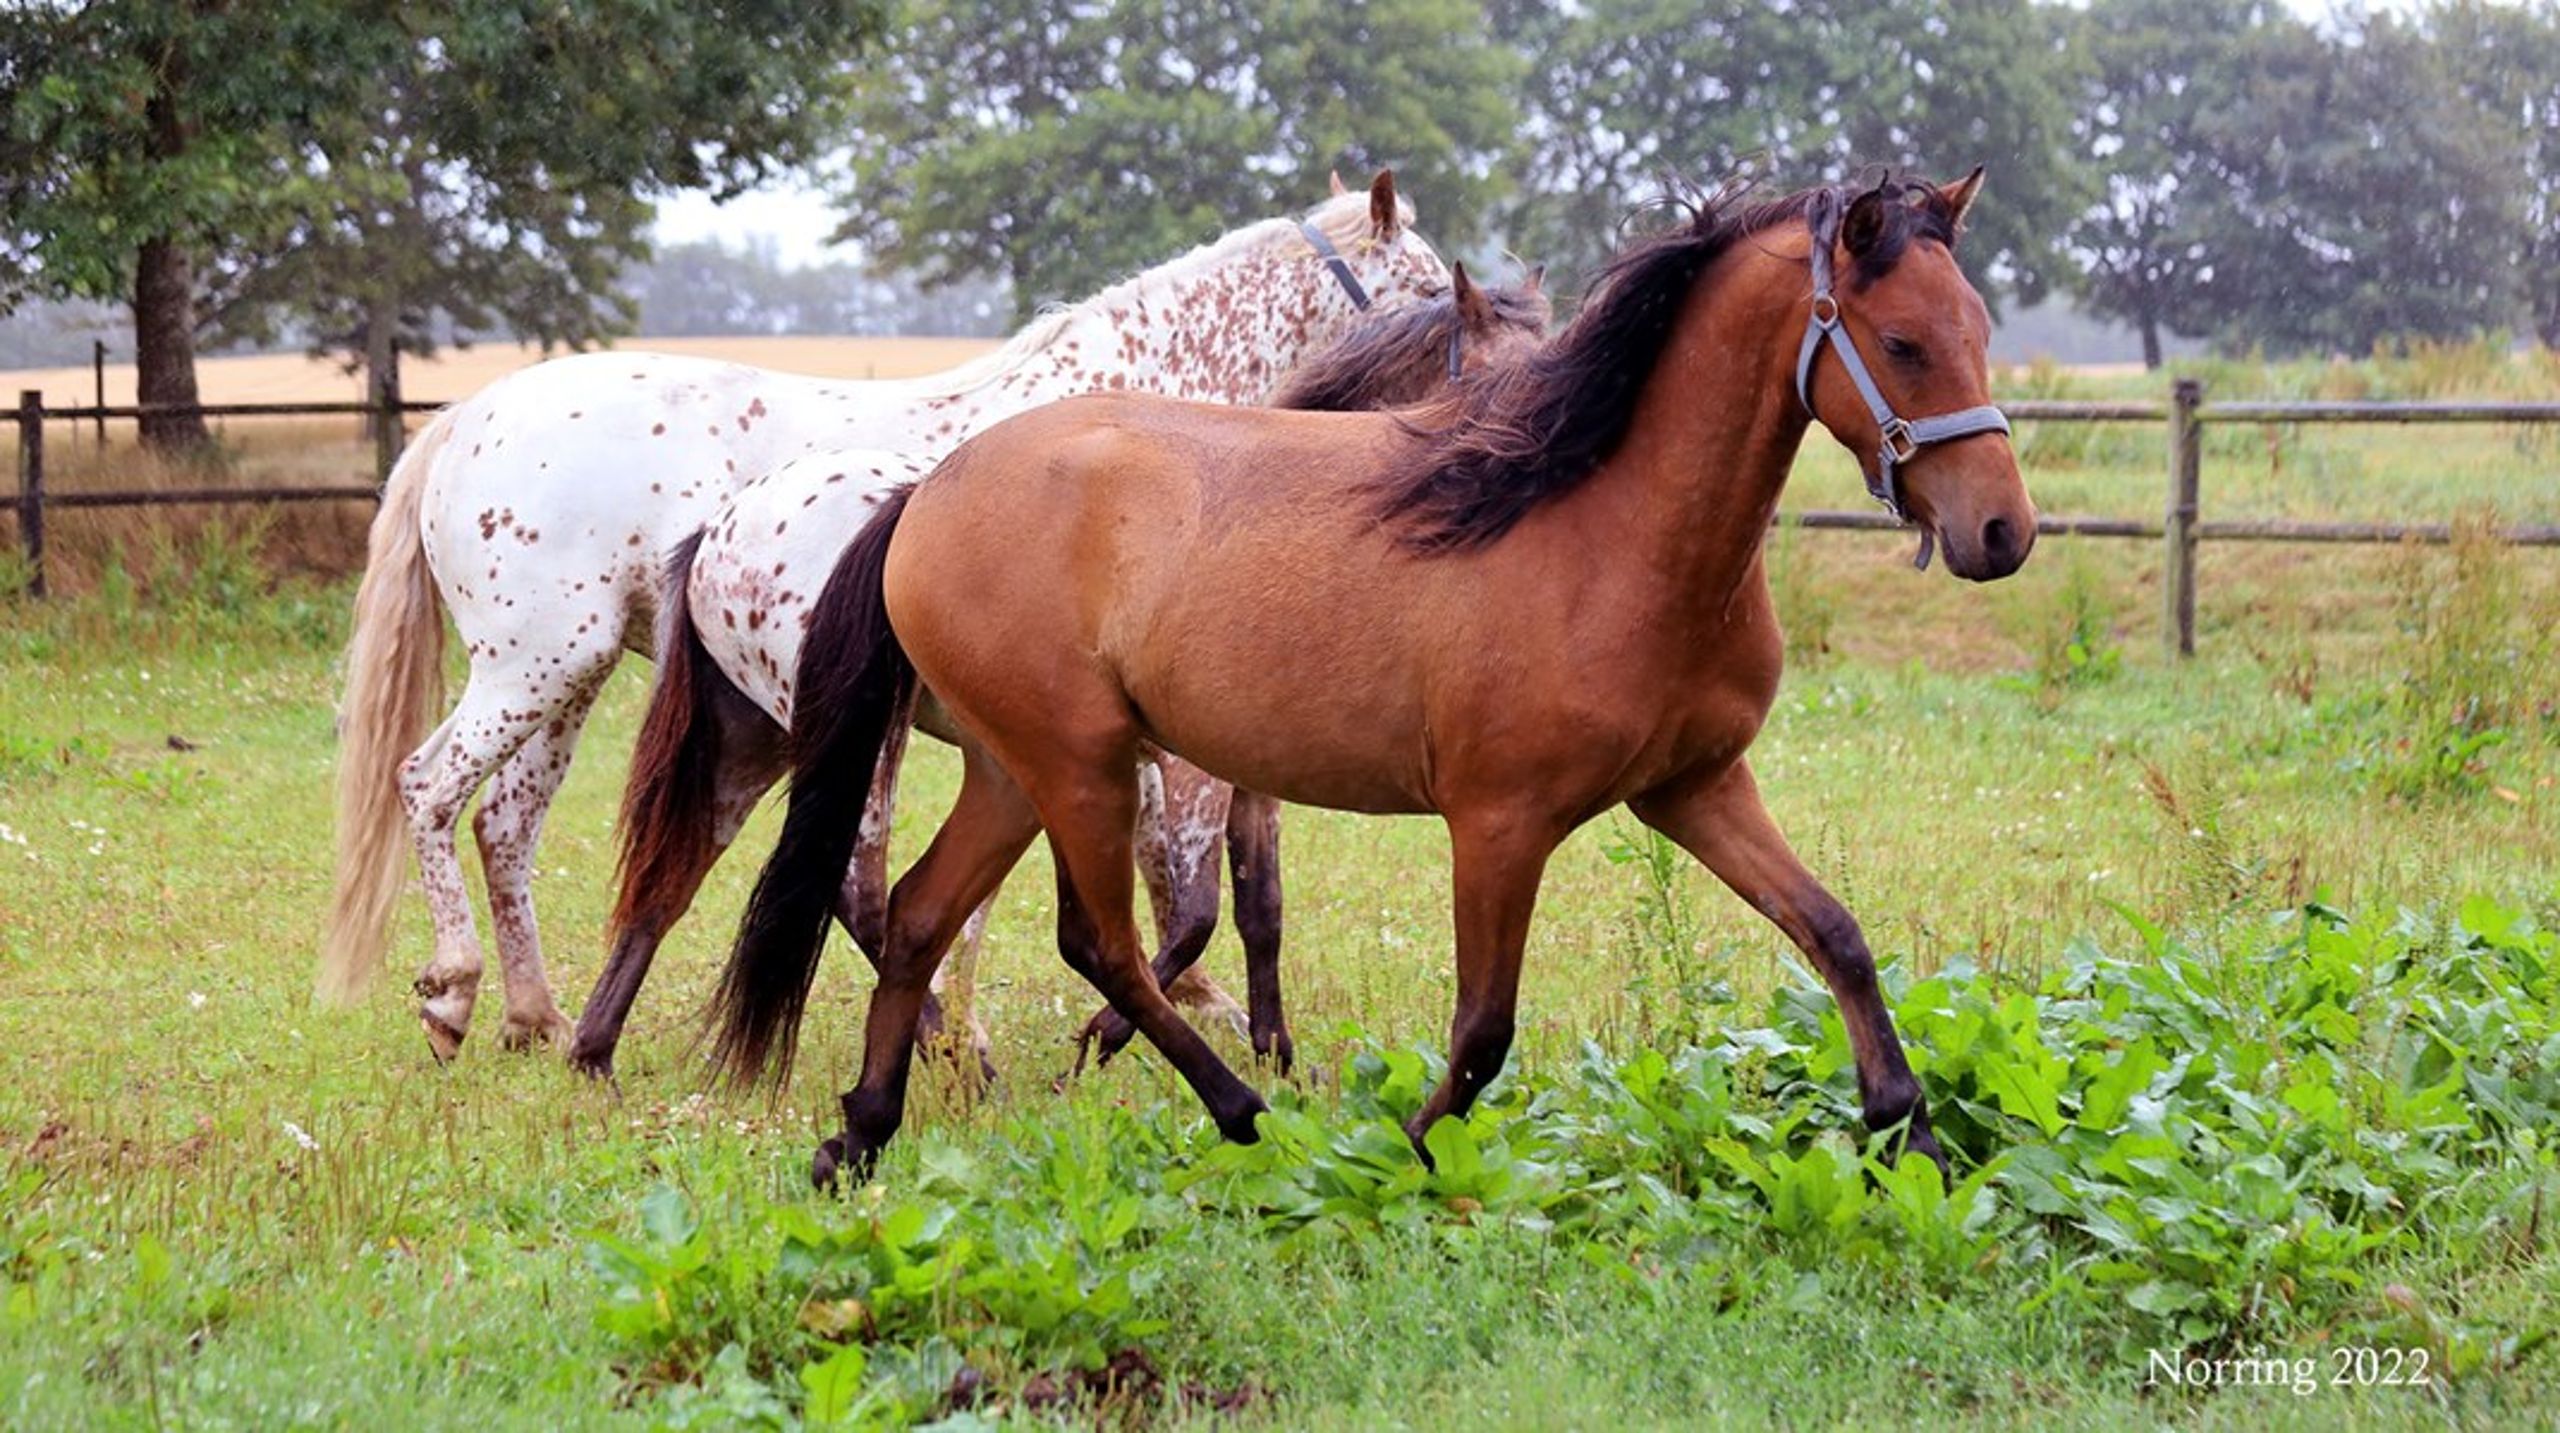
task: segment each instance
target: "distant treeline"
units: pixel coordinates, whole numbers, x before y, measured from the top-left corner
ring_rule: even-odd
[[[694,0],[683,6],[543,6],[464,0],[408,9],[301,0],[212,7],[176,0],[0,5],[0,311],[19,306],[0,359],[78,359],[97,314],[46,307],[65,299],[118,304],[152,402],[188,401],[196,346],[299,344],[374,365],[462,334],[511,334],[572,347],[635,331],[989,331],[1238,225],[1321,198],[1328,169],[1355,181],[1394,166],[1427,234],[1448,253],[1547,262],[1568,298],[1628,230],[1741,173],[1777,186],[1990,167],[1990,186],[1959,255],[1998,313],[2078,313],[2125,326],[2155,359],[2181,337],[2236,351],[2360,354],[2391,340],[2504,334],[2560,346],[2560,0],[2425,0],[2407,9],[2306,19],[2281,0],[1382,0],[1355,6],[1179,0]],[[649,252],[650,195],[740,189],[786,174],[827,187],[869,268],[782,269],[767,255],[693,246]],[[175,447],[201,434],[173,418],[145,435]]]

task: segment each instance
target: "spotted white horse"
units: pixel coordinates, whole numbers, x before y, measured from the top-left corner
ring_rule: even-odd
[[[1037,323],[994,354],[946,374],[910,382],[825,380],[676,356],[602,353],[555,360],[506,377],[437,416],[396,466],[372,529],[347,660],[338,791],[337,882],[316,983],[325,1001],[357,998],[382,967],[409,837],[433,922],[434,955],[415,981],[420,1020],[438,1057],[451,1058],[467,1034],[484,962],[456,843],[461,813],[478,787],[492,783],[474,818],[504,982],[506,1045],[566,1044],[570,1032],[543,969],[531,890],[538,833],[599,689],[626,649],[647,652],[661,558],[743,483],[800,454],[849,447],[938,454],[1005,416],[1065,396],[1113,388],[1243,401],[1267,395],[1294,361],[1335,334],[1368,300],[1445,290],[1450,275],[1382,171],[1365,194],[1339,192],[1302,217],[1252,224]],[[464,643],[471,675],[458,703],[420,743],[441,693],[444,612]]]

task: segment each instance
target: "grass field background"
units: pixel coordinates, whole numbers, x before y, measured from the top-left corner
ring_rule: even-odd
[[[1731,1169],[1688,1186],[1634,1155],[1534,1208],[1559,1120],[1636,1141],[1588,1066],[1785,1025],[1802,965],[1773,930],[1700,874],[1654,865],[1624,820],[1595,822],[1557,857],[1533,933],[1511,1075],[1477,1131],[1507,1185],[1432,1183],[1362,1144],[1410,1060],[1442,1045],[1451,997],[1445,844],[1433,822],[1288,813],[1288,994],[1303,1072],[1253,1077],[1322,1133],[1290,1167],[1228,1168],[1179,1084],[1146,1055],[1060,1084],[1089,997],[1053,956],[1047,862],[1028,860],[996,910],[980,997],[1004,1079],[990,1094],[929,1071],[876,1191],[833,1205],[806,1192],[806,1159],[852,1069],[864,972],[841,947],[822,973],[798,1075],[773,1101],[711,1090],[694,1059],[694,1018],[771,826],[761,816],[672,941],[636,1013],[615,1090],[477,1037],[451,1068],[432,1063],[399,989],[429,951],[423,910],[405,904],[383,993],[355,1013],[315,1011],[305,996],[328,880],[333,703],[356,515],[203,516],[63,535],[70,600],[0,603],[0,1140],[0,1420],[15,1426],[731,1426],[897,1417],[1352,1427],[1911,1423],[2030,1427],[2539,1425],[2560,1406],[2550,1135],[2492,1120],[2457,1141],[2390,1092],[2354,1098],[2348,1140],[2394,1187],[2370,1251],[2196,1274],[2229,1308],[2158,1315],[2111,1267],[2188,1259],[2170,1223],[2111,1260],[2086,1215],[2038,1215],[2020,1178],[2030,1151],[2069,1144],[2004,1107],[1996,1143],[2021,1149],[1953,1263],[1879,1205],[1815,1228]],[[2250,988],[2306,962],[2305,906],[2349,912],[2376,952],[2358,987],[2425,979],[2483,900],[2531,928],[2560,922],[2560,557],[2470,541],[2449,550],[2207,546],[2200,660],[2161,660],[2152,546],[2049,539],[2013,581],[1983,589],[1909,571],[1904,539],[1789,532],[1772,556],[1794,658],[1754,761],[1780,825],[1861,919],[1897,985],[1937,975],[2063,1019],[2051,980],[2094,950]],[[2207,498],[2292,513],[2560,520],[2550,447],[2518,429],[2409,434],[2285,429],[2216,439]],[[538,886],[554,980],[572,1009],[598,968],[616,795],[647,672],[631,662],[610,686],[547,831]],[[2441,1378],[2424,1390],[2146,1388],[2143,1350],[2160,1339],[2207,1356],[2313,1356],[2351,1345],[2430,1350]],[[880,1231],[938,1200],[983,1247],[906,1316],[886,1283],[840,1297],[779,1253],[798,1232],[888,1258]],[[2158,433],[2022,434],[2031,487],[2049,510],[2154,512]],[[2531,957],[2497,1024],[2470,1027],[2464,1065],[2545,1099],[2560,1058],[2560,959]],[[2323,1007],[2234,994],[2196,1038],[2238,1067],[2315,1069]],[[1752,1086],[1742,1108],[1797,1158],[1852,1158],[1832,1074]],[[949,752],[919,742],[897,849],[917,851],[953,788]],[[2212,375],[2227,396],[2420,379],[2380,366]],[[1139,1347],[1163,1385],[1059,1403],[1078,1369]],[[1792,504],[1855,506],[1847,462],[1816,438]],[[1657,1229],[1590,1214],[1659,1177],[1685,1212]],[[2313,1179],[2302,1108],[2268,1099],[2269,1159]],[[319,459],[317,435],[234,441],[234,471]],[[1305,1177],[1346,1181],[1311,1223],[1255,1188]],[[2078,1110],[2129,1046],[2100,1039],[2061,1080]],[[2292,1227],[2291,1214],[2231,1223],[2232,1246]],[[2078,397],[2131,381],[2020,376]],[[2505,393],[2536,381],[2501,366],[2462,383]],[[2203,1168],[2232,1146],[2229,1130],[2179,1147]],[[2149,955],[2144,921],[2197,961]],[[1063,1257],[1069,1298],[1027,1274]],[[1208,963],[1241,988],[1231,936]],[[2346,1064],[2341,1089],[2392,1072]]]

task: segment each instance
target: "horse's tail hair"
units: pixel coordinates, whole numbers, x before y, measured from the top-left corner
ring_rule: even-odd
[[[643,917],[646,906],[659,892],[690,886],[712,859],[721,735],[718,706],[722,690],[733,688],[704,645],[690,618],[689,579],[705,533],[699,529],[670,551],[661,576],[656,674],[633,756],[620,814],[619,897],[608,926],[615,939]]]
[[[739,1083],[787,1080],[805,1003],[859,832],[860,820],[884,744],[913,701],[917,675],[888,621],[882,584],[887,551],[913,488],[897,487],[840,558],[814,607],[796,678],[791,784],[782,832],[754,890],[711,1008],[714,1063]]]
[[[444,615],[422,540],[421,507],[428,473],[451,431],[451,409],[432,420],[400,458],[387,481],[369,534],[367,563],[356,597],[352,633],[346,652],[336,799],[335,887],[317,971],[316,994],[325,1003],[350,1003],[364,994],[384,962],[391,914],[409,862],[406,813],[399,792],[399,765],[419,743],[443,697]]]

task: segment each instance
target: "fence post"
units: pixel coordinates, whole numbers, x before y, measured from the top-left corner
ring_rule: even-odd
[[[19,520],[29,569],[26,591],[39,600],[48,596],[45,561],[43,445],[44,427],[43,393],[39,390],[22,390],[19,408],[20,482]]]
[[[107,436],[106,418],[103,410],[106,406],[105,372],[107,352],[106,340],[96,338],[93,342],[93,388],[95,405],[101,410],[95,418],[95,433],[99,447],[104,448]]]
[[[2169,415],[2169,485],[2164,527],[2164,643],[2172,659],[2192,656],[2194,649],[2197,527],[2201,450],[2198,414],[2203,392],[2202,381],[2190,378],[2175,381]]]
[[[375,401],[374,430],[376,453],[377,485],[387,485],[404,443],[404,420],[399,373],[399,351],[396,342],[389,348],[389,363],[375,374]]]

